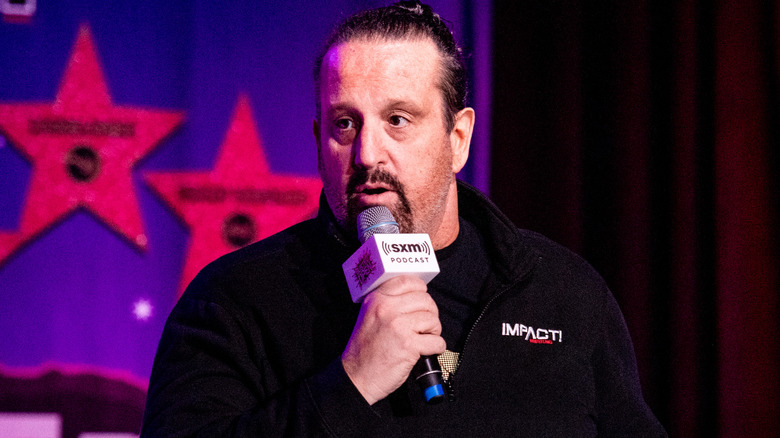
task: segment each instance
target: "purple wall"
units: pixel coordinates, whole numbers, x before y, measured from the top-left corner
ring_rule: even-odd
[[[316,178],[316,157],[310,125],[313,117],[311,63],[328,30],[340,17],[373,2],[343,1],[260,2],[254,1],[224,2],[174,0],[166,2],[110,1],[84,1],[68,2],[39,1],[35,15],[30,20],[4,19],[0,24],[0,104],[54,104],[82,25],[88,28],[113,106],[183,113],[183,123],[129,170],[148,246],[142,250],[88,210],[81,208],[50,224],[0,261],[0,334],[0,366],[25,369],[51,363],[91,367],[128,374],[146,381],[165,318],[176,300],[192,230],[143,179],[144,172],[212,170],[240,96],[247,95],[270,172]],[[489,9],[443,0],[430,3],[451,22],[461,43],[481,50],[470,58],[475,76],[471,102],[478,108],[478,126],[470,166],[460,176],[487,190],[488,128],[489,84]],[[0,172],[0,237],[12,238],[21,230],[29,187],[33,179],[33,165],[10,140],[11,134],[0,132]],[[132,310],[139,300],[148,300],[154,311],[146,320],[137,318]],[[13,106],[5,121],[14,117]]]

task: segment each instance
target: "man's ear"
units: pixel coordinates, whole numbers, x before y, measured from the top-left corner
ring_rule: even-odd
[[[458,112],[455,116],[454,128],[450,134],[450,138],[452,150],[452,159],[453,173],[458,173],[465,165],[468,158],[475,119],[475,111],[471,107],[466,107]]]

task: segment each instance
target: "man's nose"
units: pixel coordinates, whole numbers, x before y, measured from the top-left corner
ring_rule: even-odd
[[[356,167],[370,169],[385,163],[386,159],[385,139],[383,137],[381,127],[366,123],[362,126],[360,131],[355,139],[353,146],[353,162]]]

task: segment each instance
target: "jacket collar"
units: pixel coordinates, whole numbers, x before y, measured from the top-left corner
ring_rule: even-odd
[[[474,224],[482,235],[490,258],[499,279],[505,282],[511,282],[526,275],[534,266],[539,256],[538,252],[531,246],[528,240],[511,220],[490,200],[482,193],[471,185],[462,181],[458,181],[458,191],[459,215]]]
[[[458,180],[457,186],[459,209],[459,215],[469,222],[473,223],[483,236],[491,261],[501,281],[510,282],[524,276],[533,268],[539,255],[517,227],[512,222],[496,205],[477,189],[469,184]],[[317,219],[324,233],[345,249],[356,250],[360,244],[354,233],[348,233],[338,225],[323,193],[319,201],[319,210]]]

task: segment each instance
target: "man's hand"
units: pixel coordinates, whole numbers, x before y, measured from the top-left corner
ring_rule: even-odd
[[[414,276],[406,275],[390,279],[366,296],[363,301],[358,319],[342,358],[344,368],[351,380],[370,405],[387,396],[402,385],[421,356],[441,354],[447,347],[441,335],[441,325],[436,304],[428,293],[426,282]]]

